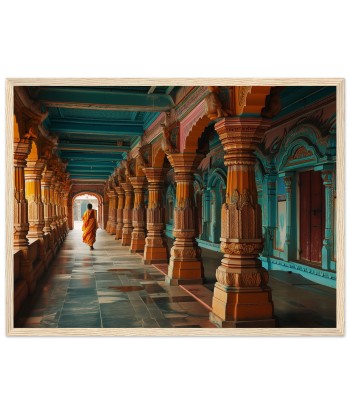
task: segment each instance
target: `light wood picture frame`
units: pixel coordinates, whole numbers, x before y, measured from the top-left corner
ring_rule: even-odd
[[[344,138],[345,132],[344,109],[344,79],[336,78],[245,78],[232,79],[228,78],[158,78],[154,79],[148,78],[65,78],[61,79],[45,78],[15,78],[6,80],[6,244],[6,323],[8,336],[343,336],[345,327],[344,317],[345,313],[345,276],[344,263],[345,259],[344,246],[345,229],[344,224],[345,164],[345,143]],[[14,328],[14,274],[13,247],[14,209],[13,156],[14,148],[13,144],[14,130],[13,124],[14,102],[14,88],[24,86],[151,86],[161,86],[170,85],[179,86],[270,86],[336,86],[336,174],[337,190],[336,213],[336,235],[337,257],[336,284],[336,328],[214,328],[95,328]]]

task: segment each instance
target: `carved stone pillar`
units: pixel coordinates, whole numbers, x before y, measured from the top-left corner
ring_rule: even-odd
[[[172,285],[185,284],[202,283],[203,273],[203,268],[201,256],[201,251],[195,239],[197,235],[195,212],[194,191],[194,173],[203,157],[202,155],[194,153],[169,153],[167,156],[175,172],[176,192],[176,206],[174,210],[174,223],[173,234],[176,239],[171,250],[171,255],[169,263],[168,275],[165,280]]]
[[[104,200],[101,206],[102,210],[103,209],[102,213],[103,211],[101,226],[103,229],[107,229],[108,222],[109,216],[109,202],[106,202],[105,197]],[[116,212],[117,214],[117,211]]]
[[[14,143],[14,248],[17,249],[26,248],[28,244],[27,234],[29,230],[28,213],[28,205],[25,196],[25,179],[24,170],[27,164],[26,160],[31,148],[31,140],[27,139],[22,139]]]
[[[56,179],[53,175],[50,186],[50,194],[51,214],[51,223],[50,225],[52,230],[56,231],[57,226],[56,222],[57,218],[57,210],[55,194],[55,187]]]
[[[40,160],[38,161],[28,161],[27,166],[24,170],[25,174],[25,183],[26,195],[28,203],[28,213],[29,231],[27,237],[30,238],[43,238],[44,233],[43,229],[45,224],[44,219],[44,209],[43,204],[41,198],[41,177],[44,166],[44,160]]]
[[[109,200],[109,228],[108,232],[112,235],[116,235],[116,221],[117,201],[117,195],[114,189],[113,189],[108,192]]]
[[[131,241],[130,252],[134,253],[139,252],[144,252],[146,233],[146,215],[144,199],[145,195],[146,177],[130,177],[129,179],[132,185],[134,192],[134,205],[132,213],[132,222],[133,230],[131,236]]]
[[[221,265],[217,268],[213,300],[213,311],[210,315],[211,321],[221,327],[275,327],[271,294],[271,289],[267,286],[268,280],[268,272],[261,266],[261,262],[258,257],[263,248],[261,213],[261,208],[257,200],[257,192],[255,178],[255,169],[256,157],[254,152],[258,144],[263,137],[266,127],[261,119],[241,118],[225,118],[217,122],[215,126],[225,151],[224,161],[228,169],[227,175],[226,202],[222,207],[221,250],[224,254]]]
[[[292,192],[293,188],[294,172],[283,173],[283,178],[285,186],[286,194],[286,240],[285,238],[283,257],[285,261],[289,261],[292,255],[291,254],[292,248],[291,244],[292,216]]]
[[[148,197],[147,220],[147,237],[145,241],[144,258],[144,263],[147,264],[168,262],[169,255],[166,241],[164,233],[165,228],[163,198],[162,192],[164,188],[165,172],[163,168],[148,167],[143,169],[145,173],[148,183]]]
[[[322,175],[323,183],[325,187],[325,233],[323,242],[322,253],[322,268],[327,270],[331,269],[331,262],[333,259],[333,220],[333,212],[334,208],[333,205],[334,183],[334,170],[323,170]]]
[[[51,217],[51,221],[50,225],[51,229],[51,236],[50,240],[51,248],[54,253],[57,251],[59,242],[59,233],[57,219],[57,200],[56,185],[57,179],[54,175],[53,177],[50,186],[50,191]]]
[[[53,175],[53,171],[49,170],[44,170],[42,175],[41,186],[42,198],[44,214],[44,226],[43,230],[44,232],[50,234],[52,230],[50,225],[52,221],[52,207],[51,202],[50,191],[51,183]]]
[[[69,192],[64,192],[63,195],[63,212],[64,222],[65,234],[67,234],[69,230],[69,223],[68,219],[69,215],[68,206],[68,196]]]
[[[133,192],[133,188],[130,182],[126,181],[127,182],[121,183],[121,185],[125,193],[125,203],[123,211],[123,217],[122,240],[122,246],[127,246],[131,244],[131,236],[133,229],[132,220],[133,202],[134,196]]]
[[[124,190],[121,185],[120,185],[115,188],[118,195],[118,202],[117,215],[116,234],[115,239],[117,240],[122,239],[123,227],[123,214],[125,203],[125,194]]]
[[[74,226],[74,208],[72,205],[72,198],[69,193],[68,197],[68,201],[67,205],[68,211],[68,226],[70,230],[73,230]]]
[[[106,193],[108,197],[108,218],[106,228],[106,230],[109,234],[110,232],[110,227],[112,212],[112,203],[110,193],[112,192],[108,190]]]
[[[264,239],[264,250],[262,254],[265,256],[269,256],[273,255],[273,244],[276,226],[276,183],[277,175],[273,173],[265,175],[264,179],[263,188],[263,199],[265,202],[266,210]]]
[[[55,221],[57,234],[58,242],[62,242],[62,231],[61,227],[60,206],[60,201],[59,190],[61,186],[61,182],[60,182],[59,178],[56,178],[54,187],[53,191],[54,203]]]
[[[26,160],[31,150],[32,142],[37,136],[33,129],[29,128],[27,133],[20,133],[19,126],[14,115],[14,203],[14,251],[21,251],[20,273],[27,286],[30,293],[34,292],[36,280],[33,272],[32,261],[29,254],[29,242],[27,238],[27,234],[29,230],[28,213],[28,205],[25,194],[25,168],[27,164]],[[16,296],[15,298],[15,308],[16,306]]]

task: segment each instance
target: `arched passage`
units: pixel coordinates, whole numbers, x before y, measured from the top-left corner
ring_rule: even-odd
[[[104,227],[102,225],[104,222],[103,201],[103,196],[100,194],[96,192],[84,191],[80,191],[72,196],[71,201],[69,204],[70,209],[69,213],[70,229],[74,229],[74,224],[77,213],[79,217],[79,212],[77,212],[74,208],[76,200],[79,196],[83,196],[87,195],[91,197],[93,197],[97,199],[98,222],[100,227]],[[81,216],[81,211],[80,213],[80,218]]]

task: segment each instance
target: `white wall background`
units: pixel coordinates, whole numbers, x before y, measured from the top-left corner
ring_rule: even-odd
[[[349,413],[349,337],[341,338],[6,338],[5,333],[5,277],[0,285],[3,304],[1,308],[0,401],[1,413],[8,415],[22,413],[29,415],[137,413],[168,414],[227,414],[340,414]],[[349,76],[349,29],[348,14],[343,1],[252,1],[192,2],[134,1],[126,2],[104,1],[66,1],[54,2],[32,1],[1,2],[0,11],[1,72],[0,83],[1,104],[0,129],[4,149],[4,86],[6,77],[343,77]],[[4,201],[5,156],[2,149],[1,156],[2,225],[5,220]],[[5,254],[5,238],[2,226],[0,251],[3,277]]]

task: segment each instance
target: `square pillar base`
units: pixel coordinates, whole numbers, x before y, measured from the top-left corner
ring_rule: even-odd
[[[122,241],[121,245],[124,246],[129,246],[131,243],[131,234],[123,234],[122,237]]]
[[[164,280],[170,285],[198,284],[203,284],[203,265],[201,260],[197,260],[175,259],[171,257],[169,262],[168,275]]]
[[[150,247],[146,245],[144,251],[144,264],[165,263],[169,262],[168,261],[168,252],[167,247]]]
[[[212,306],[212,312],[210,316],[211,321],[220,327],[276,327],[276,320],[274,316],[273,304],[271,296],[271,289],[268,287],[231,287],[216,283],[215,285]]]

